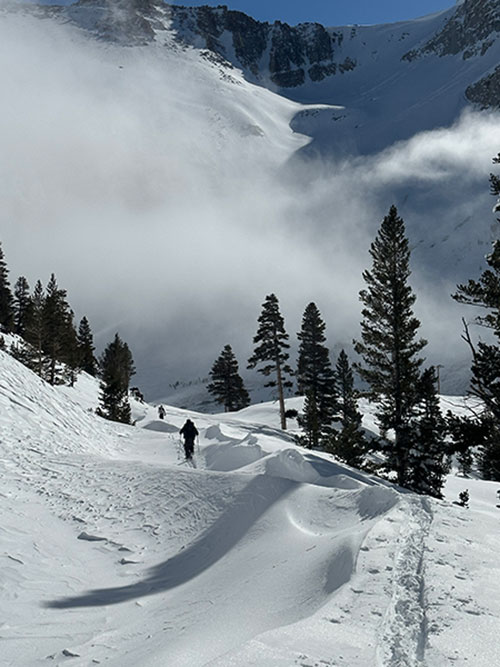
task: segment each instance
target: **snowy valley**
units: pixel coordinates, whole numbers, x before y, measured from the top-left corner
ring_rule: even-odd
[[[153,0],[81,0],[54,5],[0,0],[0,78],[7,102],[0,108],[0,577],[0,663],[6,667],[64,667],[493,667],[500,664],[500,481],[500,456],[500,249],[498,219],[500,188],[500,0],[464,0],[437,14],[390,25],[339,26],[267,24],[223,6],[189,8]],[[186,459],[179,431],[190,418],[199,430],[193,460]],[[487,330],[476,323],[471,303],[488,309]]]
[[[134,427],[110,423],[91,413],[97,402],[96,380],[81,374],[75,387],[51,387],[9,356],[0,351],[1,522],[2,596],[0,604],[2,663],[11,667],[42,665],[171,665],[345,667],[459,666],[490,667],[499,661],[497,631],[500,620],[499,534],[496,495],[498,484],[449,475],[445,500],[439,501],[405,492],[384,481],[342,465],[328,455],[296,447],[290,434],[280,431],[276,404],[259,404],[232,415],[203,415],[167,407],[166,420],[158,420],[155,407],[133,401]],[[188,415],[194,419],[200,431],[195,468],[180,464],[178,431]],[[471,493],[470,510],[453,503],[466,486]],[[364,427],[374,429],[369,406],[364,405]],[[460,410],[461,400],[442,397],[443,404]]]

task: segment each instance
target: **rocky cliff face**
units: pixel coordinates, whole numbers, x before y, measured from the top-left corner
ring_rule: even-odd
[[[155,29],[163,29],[165,12],[161,2],[150,0],[80,0],[77,3],[59,11],[65,14],[74,22],[84,28],[92,31],[99,38],[127,45],[138,45],[150,43],[155,40]]]
[[[500,34],[500,0],[466,0],[442,15],[438,21],[409,22],[392,26],[380,26],[327,28],[317,23],[306,23],[293,26],[277,21],[273,24],[258,21],[240,12],[230,10],[226,6],[189,8],[165,3],[161,0],[81,0],[64,8],[44,8],[45,12],[58,13],[104,39],[128,45],[137,45],[154,42],[161,31],[173,31],[178,41],[213,53],[230,64],[242,69],[247,78],[262,85],[291,90],[307,85],[321,84],[330,79],[336,89],[350,85],[351,75],[368,67],[373,84],[383,80],[383,68],[389,66],[394,71],[430,57],[455,58],[474,64],[461,92],[469,101],[484,108],[499,108],[500,71],[492,66],[492,55],[498,46]],[[374,63],[385,63],[377,65],[379,71],[374,71]]]
[[[466,0],[457,7],[455,12],[446,22],[444,27],[421,47],[405,54],[404,59],[411,60],[430,54],[441,56],[461,54],[464,60],[476,56],[483,56],[500,36],[500,4],[498,0]]]
[[[259,22],[240,12],[230,10],[224,6],[214,8],[206,7],[188,8],[170,6],[172,25],[182,40],[210,49],[251,73],[254,77],[268,79],[278,87],[287,88],[302,85],[308,80],[315,82],[354,69],[356,62],[339,51],[344,37],[344,31],[329,30],[318,24],[301,24],[295,27],[278,21],[273,24]]]
[[[466,89],[466,96],[469,101],[477,105],[482,109],[500,109],[500,65],[494,71]]]

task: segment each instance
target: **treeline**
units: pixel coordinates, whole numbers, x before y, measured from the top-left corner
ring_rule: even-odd
[[[315,303],[309,303],[303,314],[296,367],[291,368],[289,338],[275,293],[265,297],[247,366],[266,376],[266,387],[277,387],[281,426],[285,430],[288,418],[296,416],[303,432],[297,440],[308,448],[323,448],[353,466],[373,466],[373,453],[382,454],[377,472],[392,476],[400,485],[419,493],[441,497],[443,482],[454,454],[466,474],[475,462],[485,479],[500,481],[500,240],[494,241],[491,253],[486,257],[487,267],[479,278],[457,286],[455,301],[484,309],[475,321],[492,332],[492,342],[474,342],[465,320],[463,336],[472,354],[470,394],[480,399],[479,406],[468,416],[442,415],[439,404],[436,368],[426,365],[422,354],[428,342],[419,336],[420,323],[413,311],[416,297],[410,285],[410,250],[403,220],[392,205],[369,249],[373,265],[363,273],[365,288],[358,294],[361,302],[361,335],[353,343],[357,358],[352,365],[343,349],[333,367],[326,343],[325,324]],[[11,291],[2,248],[0,243],[0,329],[18,336],[9,351],[50,384],[74,383],[78,371],[101,377],[99,415],[129,424],[128,387],[135,368],[130,350],[117,334],[97,360],[90,326],[85,316],[76,328],[74,314],[53,273],[45,289],[39,280],[31,293],[26,277],[19,277]],[[227,344],[211,368],[208,389],[227,411],[239,410],[251,403],[231,347]],[[381,437],[366,440],[357,403],[360,396],[354,385],[354,371],[364,383],[363,394],[374,403]],[[303,411],[297,415],[286,411],[284,395],[295,379],[298,393],[305,397]],[[490,194],[500,198],[500,176],[490,174]],[[500,154],[492,161],[500,165]]]
[[[0,330],[7,334],[14,334],[16,338],[9,348],[9,353],[52,385],[65,384],[73,386],[79,372],[84,371],[90,375],[101,378],[98,414],[111,420],[130,423],[130,406],[128,400],[128,391],[130,379],[134,371],[132,356],[126,343],[116,334],[114,339],[106,348],[100,358],[96,357],[92,331],[88,319],[84,316],[76,326],[73,312],[67,299],[67,292],[59,286],[53,273],[45,288],[39,279],[32,292],[26,277],[20,276],[11,291],[9,273],[0,242]],[[5,340],[0,336],[0,346],[5,347]]]
[[[392,205],[369,249],[373,266],[362,274],[366,285],[359,295],[362,305],[360,338],[353,341],[357,359],[352,367],[343,349],[333,369],[326,344],[325,324],[316,305],[311,302],[305,309],[298,338],[300,343],[296,368],[290,366],[288,336],[277,298],[273,293],[265,298],[254,339],[254,352],[248,361],[248,368],[254,368],[270,379],[265,386],[276,387],[280,410],[281,428],[286,429],[285,389],[292,386],[292,377],[296,380],[298,393],[305,396],[304,409],[297,419],[304,433],[298,439],[301,444],[331,452],[349,464],[358,467],[367,464],[367,454],[377,452],[383,454],[384,462],[377,471],[394,475],[398,484],[417,492],[440,497],[445,475],[449,470],[451,456],[456,455],[464,474],[470,472],[474,457],[484,479],[500,480],[500,241],[495,241],[492,252],[486,259],[488,266],[480,278],[458,286],[454,300],[486,309],[488,314],[476,318],[478,323],[492,330],[496,343],[479,342],[475,347],[466,324],[463,336],[473,353],[471,394],[481,399],[481,406],[465,418],[442,414],[437,393],[437,375],[435,366],[424,367],[425,359],[421,354],[428,342],[419,336],[420,323],[412,310],[417,298],[408,282],[410,275],[410,252],[404,222]],[[230,346],[226,346],[212,367],[208,389],[228,411],[241,409],[249,404],[249,397],[238,371],[238,364]],[[353,369],[367,388],[363,394],[375,403],[381,437],[367,441],[362,429]],[[500,177],[490,174],[491,195],[500,196]],[[500,164],[500,153],[493,163]]]

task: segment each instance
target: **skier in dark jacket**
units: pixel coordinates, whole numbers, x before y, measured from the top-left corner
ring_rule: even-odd
[[[187,419],[183,427],[181,428],[180,433],[184,439],[184,448],[185,452],[186,460],[190,460],[194,453],[194,447],[195,439],[199,434],[193,422],[189,419]]]

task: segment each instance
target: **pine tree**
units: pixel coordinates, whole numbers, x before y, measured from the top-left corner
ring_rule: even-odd
[[[269,381],[265,387],[277,387],[280,412],[281,429],[286,429],[286,422],[284,396],[284,389],[292,387],[292,382],[286,379],[287,375],[291,376],[293,372],[288,363],[289,355],[287,351],[290,347],[287,342],[289,337],[285,330],[283,318],[279,310],[279,303],[276,295],[272,294],[267,296],[263,305],[261,314],[258,320],[259,326],[253,341],[255,345],[254,353],[248,361],[248,368],[254,368],[259,364],[266,364],[257,370],[267,377],[272,373],[276,374],[274,379]]]
[[[298,423],[305,433],[296,437],[297,443],[310,449],[317,447],[320,440],[321,432],[321,426],[319,420],[319,412],[314,392],[310,389],[305,392],[303,413],[298,416]]]
[[[0,244],[0,329],[8,333],[11,332],[13,325],[13,299],[8,278],[8,269],[5,261],[1,243]]]
[[[337,397],[335,387],[335,376],[332,368],[328,349],[325,344],[325,324],[316,305],[311,302],[306,308],[303,316],[301,330],[297,335],[300,342],[297,367],[297,379],[298,393],[308,396],[308,408],[310,412],[313,402],[317,411],[315,419],[307,418],[308,423],[317,423],[317,429],[310,432],[312,437],[311,446],[317,447],[331,431],[332,424],[338,409]]]
[[[32,305],[29,285],[27,280],[24,276],[20,276],[16,282],[14,288],[13,311],[13,318],[14,322],[13,331],[21,337],[25,336],[28,323],[30,319]]]
[[[483,479],[495,481],[500,481],[500,427],[491,416],[482,415],[481,421],[483,428],[484,436],[478,448],[476,457],[479,470]]]
[[[448,454],[456,456],[459,470],[463,476],[468,477],[472,471],[473,460],[472,449],[479,446],[485,441],[487,434],[487,429],[482,418],[472,417],[454,415],[449,410],[446,415],[446,421],[447,429],[452,441],[448,446]]]
[[[217,402],[223,405],[226,412],[236,411],[242,409],[250,404],[250,398],[239,372],[238,363],[230,345],[226,345],[218,358],[214,363],[210,372],[210,376],[212,381],[207,387],[208,391],[215,396]]]
[[[77,340],[78,344],[79,360],[79,368],[94,377],[97,375],[97,361],[94,354],[95,349],[93,339],[93,337],[88,319],[84,315],[79,324]]]
[[[481,340],[474,346],[468,327],[464,322],[464,339],[468,343],[472,356],[470,393],[478,397],[483,407],[482,413],[470,419],[468,424],[462,421],[462,428],[471,432],[471,443],[480,447],[479,468],[490,478],[500,482],[499,453],[497,443],[500,439],[500,259],[500,239],[493,241],[492,252],[485,257],[488,268],[484,270],[478,280],[471,280],[466,284],[457,285],[457,293],[453,297],[457,302],[478,307],[485,310],[487,314],[476,316],[476,322],[492,331],[495,340],[492,344]],[[490,190],[492,195],[500,198],[500,177],[494,174],[490,174]],[[455,430],[455,441],[461,442],[460,429]],[[500,154],[492,160],[496,164],[500,164]],[[500,203],[497,203],[493,210],[500,211]]]
[[[447,447],[445,440],[447,430],[445,420],[441,413],[436,387],[437,379],[435,368],[431,367],[423,372],[418,385],[420,399],[412,426],[412,437],[413,443],[410,449],[408,459],[408,479],[407,486],[415,492],[441,498],[441,491],[448,468],[446,457],[447,453]]]
[[[66,299],[66,291],[59,288],[54,274],[52,274],[47,286],[43,309],[43,350],[49,361],[46,379],[52,385],[63,382],[62,369],[58,367],[58,362],[65,364],[74,369],[77,365],[75,365],[76,335],[73,323],[73,314]]]
[[[463,507],[469,508],[470,495],[468,489],[465,489],[465,490],[459,493],[459,504]]]
[[[373,261],[372,270],[362,273],[368,288],[360,292],[360,299],[363,304],[361,328],[361,341],[355,342],[355,350],[363,359],[365,365],[357,364],[356,367],[362,379],[368,383],[371,397],[378,402],[377,416],[383,433],[393,430],[394,440],[388,448],[388,465],[396,470],[398,483],[404,487],[407,480],[407,466],[408,450],[411,445],[409,425],[418,401],[417,386],[420,374],[419,369],[423,360],[417,356],[426,344],[425,340],[416,338],[420,323],[413,313],[412,308],[416,298],[407,282],[411,272],[409,268],[410,252],[403,221],[398,215],[396,207],[392,206],[382,223],[378,235],[371,246],[370,252]]]
[[[40,280],[38,280],[35,286],[30,302],[29,317],[26,323],[25,338],[27,344],[24,348],[23,353],[24,358],[23,362],[41,377],[45,377],[46,363],[43,346],[45,336],[44,331],[44,314],[45,298],[44,289]]]
[[[349,465],[358,468],[362,466],[367,450],[367,444],[362,427],[362,415],[358,410],[356,393],[354,387],[354,375],[349,363],[348,355],[341,349],[336,365],[336,379],[340,408],[340,419],[341,429],[331,437],[328,449],[339,458]]]
[[[77,333],[73,322],[74,314],[72,310],[68,310],[64,335],[63,348],[61,358],[63,365],[62,369],[61,380],[68,383],[71,387],[75,383],[80,366],[80,351],[78,343]]]
[[[101,373],[100,396],[100,405],[98,409],[98,414],[110,420],[130,424],[131,410],[128,398],[128,390],[131,377],[135,372],[132,356],[128,345],[116,334],[114,339],[105,349],[99,360]]]

